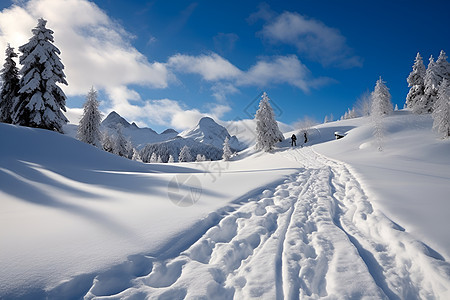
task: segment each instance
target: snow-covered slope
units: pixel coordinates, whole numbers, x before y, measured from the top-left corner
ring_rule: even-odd
[[[115,270],[117,277],[109,286],[110,292],[119,291],[129,283],[122,271],[132,271],[144,274],[150,267],[141,254],[150,254],[156,256],[169,255],[183,248],[216,222],[221,214],[230,209],[230,203],[244,201],[249,194],[259,193],[263,187],[271,186],[298,170],[291,167],[288,159],[267,164],[269,168],[277,168],[276,172],[262,172],[261,166],[265,164],[262,158],[233,164],[221,162],[163,164],[146,165],[113,155],[64,135],[44,130],[0,124],[0,135],[4,141],[0,150],[0,299],[16,298],[39,299],[48,297],[56,299],[78,299],[88,291],[96,274],[102,271]],[[186,191],[188,196],[186,204],[178,198]],[[200,196],[190,194],[190,190],[200,190]],[[174,190],[178,185],[182,190]],[[135,262],[129,264],[127,258]]]
[[[141,149],[146,145],[152,143],[156,143],[166,141],[171,139],[177,136],[179,133],[172,129],[167,129],[160,134],[159,134],[150,128],[140,128],[133,122],[131,124],[118,114],[113,110],[102,122],[102,127],[112,133],[116,132],[117,125],[120,124],[123,126],[122,132],[125,137],[128,138],[137,149]]]
[[[378,145],[373,136],[373,128],[369,118],[361,118],[337,122],[345,131],[352,127],[356,127],[343,139],[315,146],[316,150],[328,156],[350,164],[352,168],[359,176],[360,181],[364,184],[375,206],[380,208],[392,219],[397,221],[409,231],[450,260],[450,236],[447,229],[450,225],[449,217],[450,207],[450,140],[440,140],[432,130],[432,119],[430,115],[414,115],[407,111],[399,111],[384,119],[384,127],[383,152],[377,151]],[[317,127],[323,135],[328,126],[323,125]]]
[[[176,299],[194,298],[251,299],[337,298],[342,299],[450,299],[450,237],[446,232],[449,226],[450,162],[450,142],[437,139],[431,131],[430,116],[417,116],[401,111],[384,119],[385,135],[382,153],[374,143],[370,119],[362,118],[323,124],[309,130],[308,143],[302,147],[291,148],[287,139],[272,153],[260,153],[248,148],[230,161],[171,164],[141,164],[117,157],[53,132],[0,124],[0,135],[9,143],[0,149],[0,245],[0,298],[61,299],[123,298]],[[334,140],[335,130],[348,134],[341,140]]]
[[[222,149],[225,138],[228,137],[230,146],[234,150],[241,150],[245,147],[237,140],[236,136],[231,136],[225,127],[218,124],[211,118],[207,117],[203,117],[199,122],[195,128],[191,129],[183,132],[179,135],[184,138],[189,138],[201,143],[209,144],[219,149]]]

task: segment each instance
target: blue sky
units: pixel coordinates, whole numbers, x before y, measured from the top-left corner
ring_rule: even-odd
[[[367,90],[372,90],[379,76],[383,77],[391,91],[393,102],[402,107],[408,90],[406,80],[417,52],[421,53],[427,65],[430,54],[437,57],[442,48],[450,53],[450,3],[446,1],[314,1],[310,0],[294,1],[148,1],[98,0],[91,2],[83,0],[34,0],[30,1],[1,1],[0,40],[3,44],[12,37],[16,26],[27,39],[38,15],[48,19],[48,27],[55,31],[55,43],[61,50],[70,87],[64,89],[69,98],[67,104],[71,108],[81,107],[83,96],[91,84],[99,89],[104,113],[114,109],[131,121],[154,128],[158,131],[171,127],[181,130],[191,126],[202,115],[210,115],[221,120],[243,119],[254,113],[253,106],[248,107],[261,91],[266,91],[279,109],[278,120],[290,125],[306,116],[322,121],[325,115],[341,116]],[[30,18],[12,18],[8,24],[9,16],[22,15],[21,8]],[[103,49],[107,54],[92,55]],[[93,42],[94,47],[85,46]],[[64,3],[63,7],[54,2]]]

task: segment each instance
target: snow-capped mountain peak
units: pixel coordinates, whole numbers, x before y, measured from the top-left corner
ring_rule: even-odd
[[[208,117],[203,117],[196,126],[192,129],[185,131],[180,134],[183,138],[190,138],[202,143],[208,144],[220,149],[223,147],[224,140],[228,137],[229,141],[230,147],[236,150],[240,150],[244,148],[243,147],[236,137],[229,134],[226,128],[216,123],[212,118]]]
[[[116,112],[114,111],[113,111],[102,121],[102,125],[103,125],[110,128],[116,128],[117,124],[121,124],[126,128],[133,126]]]

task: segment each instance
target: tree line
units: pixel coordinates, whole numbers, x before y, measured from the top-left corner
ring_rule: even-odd
[[[416,114],[431,114],[433,119],[433,128],[440,137],[445,138],[450,138],[450,64],[447,60],[447,56],[444,50],[441,50],[440,54],[436,62],[431,54],[428,65],[426,68],[420,53],[417,53],[411,72],[407,79],[409,90],[406,99],[404,107]],[[367,92],[360,97],[354,107],[346,112],[341,118],[341,120],[349,119],[361,116],[372,116],[375,128],[375,136],[379,138],[381,135],[381,121],[380,117],[389,114],[398,107],[393,108],[391,101],[391,96],[385,82],[380,77],[371,93]],[[324,122],[329,122],[332,117],[326,116]]]

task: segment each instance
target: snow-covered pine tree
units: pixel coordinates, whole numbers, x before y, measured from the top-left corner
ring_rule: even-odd
[[[282,141],[284,138],[281,132],[278,127],[273,110],[269,102],[269,98],[265,91],[259,104],[259,108],[256,113],[255,117],[256,123],[256,137],[257,135],[256,149],[259,150],[269,151],[273,149],[274,145],[278,142]]]
[[[438,96],[436,101],[434,104],[434,108],[432,113],[433,121],[434,119],[433,125],[433,129],[437,132],[440,137],[445,138],[450,137],[450,81],[444,78],[439,88],[438,92]]]
[[[399,109],[397,104],[395,104],[394,111],[398,111]]]
[[[23,66],[19,72],[22,76],[19,83],[20,87],[17,100],[14,106],[13,122],[20,125],[47,129],[59,132],[63,131],[62,126],[68,122],[62,111],[66,111],[65,105],[66,97],[64,93],[57,83],[66,84],[65,75],[63,71],[64,67],[59,57],[60,50],[52,44],[54,42],[52,30],[46,28],[47,21],[42,18],[38,20],[38,24],[32,31],[33,35],[27,43],[18,48],[21,53],[20,62]]]
[[[223,148],[223,157],[222,155],[223,160],[227,161],[231,158],[232,152],[229,145],[229,140],[227,136],[224,141]]]
[[[196,162],[202,162],[206,161],[206,156],[202,154],[197,154],[196,158]]]
[[[412,71],[407,78],[408,86],[410,89],[407,95],[406,100],[406,107],[412,109],[413,109],[416,103],[420,101],[420,100],[424,94],[425,89],[424,80],[426,72],[425,65],[424,67],[422,56],[421,58],[420,53],[417,53],[413,67]]]
[[[436,68],[436,64],[434,60],[433,56],[430,56],[429,63],[425,74],[424,81],[425,90],[424,88],[424,94],[415,104],[412,108],[415,113],[419,114],[428,113],[432,111],[435,100],[436,101],[440,79],[437,73]]]
[[[180,152],[179,157],[179,162],[190,162],[192,161],[192,157],[190,152],[190,148],[186,145],[184,146],[183,146]]]
[[[128,145],[128,141],[126,139],[123,135],[122,130],[123,126],[122,124],[118,124],[117,126],[117,130],[116,135],[114,141],[114,154],[124,157],[128,157],[129,149]]]
[[[168,163],[174,163],[174,157],[171,155],[169,155]]]
[[[114,153],[115,151],[115,147],[114,138],[109,135],[108,132],[103,132],[102,137],[102,144],[103,150],[107,152]]]
[[[157,163],[163,163],[162,159],[160,155],[159,156],[158,154]]]
[[[14,51],[14,49],[8,44],[5,52],[6,56],[5,62],[1,71],[1,76],[2,84],[0,96],[0,122],[8,123],[12,123],[13,107],[18,93],[19,87],[19,71],[13,58],[18,56]]]
[[[133,154],[131,159],[135,161],[137,161],[142,162],[139,151],[137,149],[133,148],[132,151],[133,149]]]
[[[443,79],[447,79],[447,81],[450,81],[450,64],[447,60],[447,56],[444,50],[441,50],[440,54],[437,60],[436,61],[436,74],[439,78],[439,83],[440,85]]]
[[[374,128],[374,136],[376,140],[378,150],[382,152],[383,148],[384,132],[383,119],[385,115],[392,113],[393,107],[391,101],[391,96],[389,90],[380,76],[379,80],[377,82],[374,90],[371,95],[372,98],[371,103],[371,109],[370,114]]]
[[[389,114],[393,112],[393,106],[391,100],[391,95],[387,86],[380,76],[380,78],[377,80],[375,88],[371,95],[372,99],[371,115],[374,112],[384,115]]]
[[[150,159],[150,163],[156,163],[157,161],[157,156],[155,152],[153,152]]]
[[[97,92],[92,86],[86,97],[86,101],[83,108],[84,108],[83,114],[80,120],[77,131],[77,138],[81,141],[99,147],[101,146],[101,131],[100,133],[101,117],[102,119],[101,113],[98,108],[99,107],[99,103],[97,99]]]

